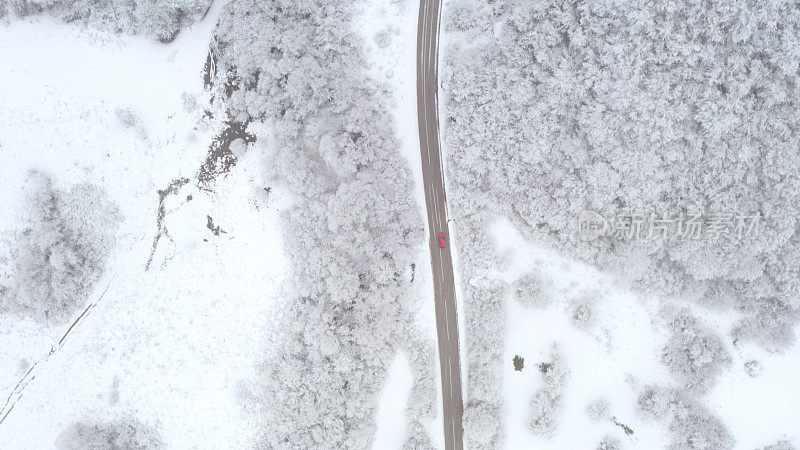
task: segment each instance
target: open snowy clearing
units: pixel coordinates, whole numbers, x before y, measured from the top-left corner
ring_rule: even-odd
[[[0,57],[5,62],[0,72],[0,142],[5,162],[0,172],[8,187],[20,186],[31,168],[49,173],[60,187],[87,180],[106,189],[124,217],[119,240],[105,274],[86,303],[95,305],[58,345],[71,323],[42,329],[34,320],[0,316],[4,345],[0,352],[0,386],[7,395],[30,369],[25,388],[11,395],[12,408],[0,427],[0,448],[52,448],[59,432],[74,421],[135,417],[158,428],[169,448],[242,448],[250,438],[247,421],[236,401],[239,383],[252,375],[270,309],[277,298],[285,269],[277,221],[276,199],[263,196],[259,164],[263,147],[248,148],[231,172],[217,179],[213,192],[201,191],[191,181],[165,200],[164,225],[170,233],[158,243],[150,269],[145,271],[156,231],[158,191],[166,188],[174,178],[193,178],[204,159],[218,123],[201,119],[205,100],[201,75],[213,27],[222,4],[217,4],[207,17],[166,46],[140,38],[114,36],[40,18],[0,26],[0,42]],[[13,230],[21,203],[18,189],[10,188],[1,193],[2,230]]]

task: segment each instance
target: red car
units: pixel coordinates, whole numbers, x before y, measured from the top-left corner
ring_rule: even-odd
[[[445,233],[439,233],[438,237],[439,239],[439,244],[440,248],[445,248],[446,246],[446,242]]]

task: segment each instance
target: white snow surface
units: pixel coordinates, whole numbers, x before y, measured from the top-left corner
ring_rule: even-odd
[[[102,421],[127,416],[157,426],[168,448],[247,448],[250,427],[237,402],[239,381],[251,377],[260,355],[260,341],[286,271],[275,206],[261,194],[261,147],[251,145],[228,175],[218,177],[213,193],[199,190],[192,181],[165,200],[168,235],[161,239],[149,272],[144,269],[156,231],[157,192],[179,177],[193,178],[205,158],[210,142],[222,125],[201,118],[209,100],[203,90],[202,73],[213,28],[223,3],[217,1],[205,20],[182,32],[176,41],[166,46],[138,37],[116,36],[42,18],[26,19],[0,24],[0,141],[0,175],[6,188],[0,191],[0,231],[15,231],[20,202],[20,187],[29,169],[47,171],[61,188],[87,180],[106,189],[124,217],[116,247],[103,278],[85,304],[95,303],[89,314],[71,332],[61,348],[57,343],[72,322],[46,327],[18,316],[0,315],[0,403],[33,365],[33,375],[0,428],[0,449],[50,449],[61,430],[78,420]],[[208,215],[226,232],[216,237],[206,226]],[[118,117],[127,111],[138,117],[135,124],[127,127]]]
[[[411,367],[405,355],[401,352],[397,354],[389,370],[389,374],[381,391],[380,402],[376,415],[377,430],[375,439],[372,446],[373,450],[396,449],[401,448],[406,436],[406,430],[405,409],[408,396],[413,383]]]

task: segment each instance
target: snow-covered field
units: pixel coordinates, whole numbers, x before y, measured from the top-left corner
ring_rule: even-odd
[[[5,188],[0,192],[0,227],[5,234],[14,230],[21,205],[20,186],[31,168],[49,173],[60,188],[87,181],[105,188],[122,213],[121,237],[104,274],[86,303],[95,305],[59,344],[72,322],[45,328],[30,319],[0,314],[0,390],[12,394],[3,410],[4,420],[0,428],[0,448],[17,449],[52,448],[59,433],[71,423],[85,419],[99,421],[130,416],[157,427],[169,448],[243,448],[249,438],[247,421],[236,402],[239,382],[251,376],[268,316],[286,270],[277,225],[278,199],[263,195],[260,162],[264,148],[251,146],[227,175],[218,177],[212,193],[198,189],[193,180],[220,125],[202,117],[209,100],[203,90],[202,70],[221,1],[207,16],[166,46],[143,38],[111,35],[42,18],[22,20],[0,26],[0,105],[0,174]],[[159,192],[180,176],[192,180],[172,195],[166,196],[164,225],[169,232],[159,241],[150,270],[145,270],[155,235]],[[208,226],[210,218],[222,231],[216,236]],[[30,369],[22,389],[12,390]]]

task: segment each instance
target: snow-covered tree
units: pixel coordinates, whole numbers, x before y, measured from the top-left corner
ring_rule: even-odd
[[[163,42],[172,42],[183,27],[200,19],[207,11],[213,0],[147,0],[143,1],[125,0],[111,0],[100,2],[92,0],[8,0],[8,7],[19,16],[40,13],[47,13],[68,22],[82,21],[100,29],[131,34],[142,33]]]
[[[735,441],[727,427],[718,419],[684,392],[679,390],[660,386],[646,386],[638,397],[638,410],[648,419],[666,422],[671,440],[668,448],[676,450],[681,449],[726,450],[734,447]]]
[[[64,321],[86,302],[86,297],[104,272],[106,262],[116,241],[116,231],[121,217],[115,204],[111,202],[103,189],[87,183],[76,184],[67,190],[58,189],[51,178],[43,172],[31,171],[28,176],[24,189],[25,199],[21,230],[8,243],[9,252],[5,262],[7,286],[0,288],[0,309],[31,315],[40,320]]]
[[[605,436],[600,442],[597,447],[597,450],[619,450],[622,448],[620,440],[616,438],[609,436]]]
[[[60,433],[55,443],[57,450],[157,450],[165,447],[157,427],[143,423],[134,419],[126,418],[109,421],[83,421],[74,423]]]
[[[549,438],[553,436],[558,428],[559,422],[559,416],[562,409],[563,395],[566,381],[570,373],[563,360],[555,351],[550,362],[539,363],[539,368],[544,384],[543,388],[536,392],[531,402],[529,418],[529,429],[536,435]]]
[[[540,309],[547,307],[552,303],[552,293],[550,292],[552,281],[538,271],[524,274],[513,283],[512,289],[515,299],[525,306]]]
[[[587,407],[587,414],[592,421],[599,422],[609,420],[611,417],[609,413],[609,403],[607,399],[603,398],[598,398],[590,403]]]
[[[761,448],[760,450],[796,450],[797,447],[793,444],[791,440],[786,439],[782,439],[774,443]]]
[[[719,336],[693,316],[688,309],[684,308],[679,311],[664,311],[668,318],[668,327],[670,336],[661,353],[661,360],[668,368],[671,373],[686,390],[701,394],[707,392],[712,387],[723,370],[731,366],[731,357]]]
[[[791,307],[784,302],[774,297],[770,297],[751,301],[741,308],[747,315],[737,323],[732,332],[734,342],[743,341],[753,341],[772,351],[779,351],[784,350],[792,346],[796,340],[794,328],[800,311]]]
[[[496,447],[502,425],[500,419],[499,405],[494,402],[470,401],[465,405],[463,417],[464,435],[471,448],[486,449]]]

